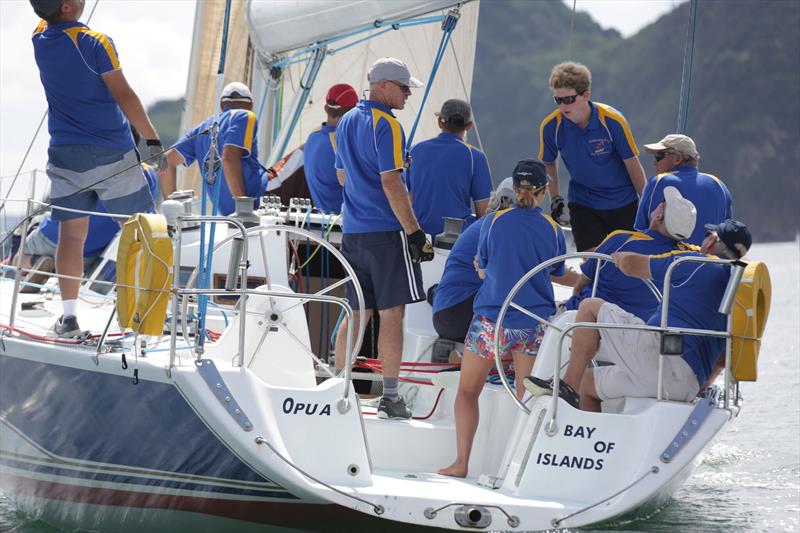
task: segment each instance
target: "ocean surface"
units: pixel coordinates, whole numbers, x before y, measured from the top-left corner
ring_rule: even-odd
[[[772,282],[772,305],[760,355],[758,383],[742,383],[743,408],[740,415],[708,450],[701,464],[668,504],[649,516],[632,518],[624,522],[607,525],[602,531],[647,532],[755,532],[800,531],[800,244],[795,242],[755,245],[749,257],[765,261],[769,266]],[[6,497],[0,493],[0,532],[31,533],[52,533],[60,530],[40,520],[33,519],[17,512]]]

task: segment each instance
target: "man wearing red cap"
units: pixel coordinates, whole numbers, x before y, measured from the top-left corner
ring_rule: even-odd
[[[332,213],[340,213],[343,201],[343,189],[337,178],[335,164],[335,141],[334,132],[339,121],[344,114],[357,105],[358,101],[358,96],[355,89],[350,85],[342,83],[333,85],[328,91],[324,108],[328,119],[317,129],[309,135],[304,148],[304,163],[306,180],[313,200],[314,206],[325,212]]]

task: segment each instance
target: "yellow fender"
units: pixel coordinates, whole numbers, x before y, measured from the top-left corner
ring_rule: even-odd
[[[771,300],[771,283],[768,269],[765,263],[758,261],[748,262],[736,295],[733,316],[732,360],[731,371],[734,378],[739,381],[757,381],[757,363],[760,347],[760,342],[768,317]]]
[[[173,253],[172,242],[168,235],[166,219],[163,215],[138,213],[130,218],[123,227],[117,254],[116,270],[118,287],[117,292],[117,313],[121,328],[130,328],[142,335],[162,335],[172,281]]]

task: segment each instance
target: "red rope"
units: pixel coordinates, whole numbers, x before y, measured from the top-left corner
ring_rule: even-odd
[[[42,341],[55,343],[62,344],[75,345],[80,344],[84,341],[78,340],[69,340],[53,338],[50,338],[32,334],[11,326],[0,324],[0,328],[1,328],[18,333],[27,337]]]

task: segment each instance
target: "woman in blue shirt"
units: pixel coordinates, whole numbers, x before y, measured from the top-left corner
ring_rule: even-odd
[[[466,477],[471,449],[479,418],[478,399],[490,370],[494,364],[494,330],[500,309],[509,292],[520,278],[541,262],[566,253],[564,234],[556,222],[538,207],[545,197],[548,180],[544,164],[538,160],[523,160],[518,163],[512,175],[517,202],[513,207],[486,217],[482,223],[475,262],[479,275],[484,280],[475,299],[473,319],[466,337],[459,386],[455,404],[457,456],[454,463],[438,472],[444,475]],[[509,308],[502,323],[501,356],[510,353],[514,362],[517,395],[521,398],[524,393],[522,378],[530,373],[544,333],[544,326],[533,318],[513,308]],[[556,312],[551,281],[572,285],[577,274],[565,271],[564,264],[554,265],[549,275],[543,271],[528,282],[515,296],[514,303],[543,318],[547,318]]]

